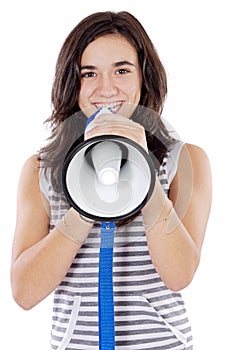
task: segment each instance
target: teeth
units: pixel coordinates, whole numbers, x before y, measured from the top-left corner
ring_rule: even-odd
[[[100,108],[110,109],[114,109],[119,107],[119,105],[120,107],[122,103],[109,103],[111,104],[107,104],[97,105],[97,108],[102,109]]]

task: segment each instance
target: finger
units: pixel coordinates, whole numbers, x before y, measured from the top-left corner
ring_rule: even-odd
[[[96,124],[107,123],[120,123],[118,122],[129,124],[135,123],[134,122],[127,118],[120,115],[114,114],[109,114],[107,115],[103,114],[98,116],[94,120]]]

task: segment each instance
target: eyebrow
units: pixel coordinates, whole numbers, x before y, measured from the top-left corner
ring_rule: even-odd
[[[117,67],[127,65],[134,66],[135,68],[135,64],[133,64],[133,63],[126,60],[121,61],[117,62],[116,62],[112,65],[115,67]]]
[[[114,67],[118,67],[122,66],[127,65],[131,66],[136,67],[135,64],[131,63],[130,61],[124,60],[122,61],[116,62],[111,65]],[[97,68],[96,66],[92,65],[84,65],[86,66],[82,66],[81,65],[80,70],[96,70]]]

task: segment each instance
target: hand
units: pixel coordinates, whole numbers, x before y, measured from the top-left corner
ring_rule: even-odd
[[[116,135],[128,138],[134,141],[140,145],[148,152],[147,141],[146,142],[145,129],[141,125],[125,117],[115,114],[109,115],[111,114],[103,114],[96,117],[89,125],[86,131],[85,135],[85,139],[88,139],[92,137],[106,135]]]

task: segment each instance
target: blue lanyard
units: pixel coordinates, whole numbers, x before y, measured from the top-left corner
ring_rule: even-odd
[[[100,233],[101,239],[100,244],[99,267],[98,303],[99,332],[99,350],[115,350],[115,334],[114,311],[114,304],[113,281],[113,257],[114,235],[116,227],[114,222],[101,222],[100,229]],[[86,128],[90,122],[94,120],[97,115],[101,112],[102,107],[86,120]],[[105,112],[113,113],[109,107]]]
[[[115,335],[114,312],[114,305],[113,282],[113,257],[114,235],[116,228],[114,222],[102,222],[100,235],[101,235],[100,249],[99,264],[99,283],[98,294],[99,316],[99,350],[115,350]]]

